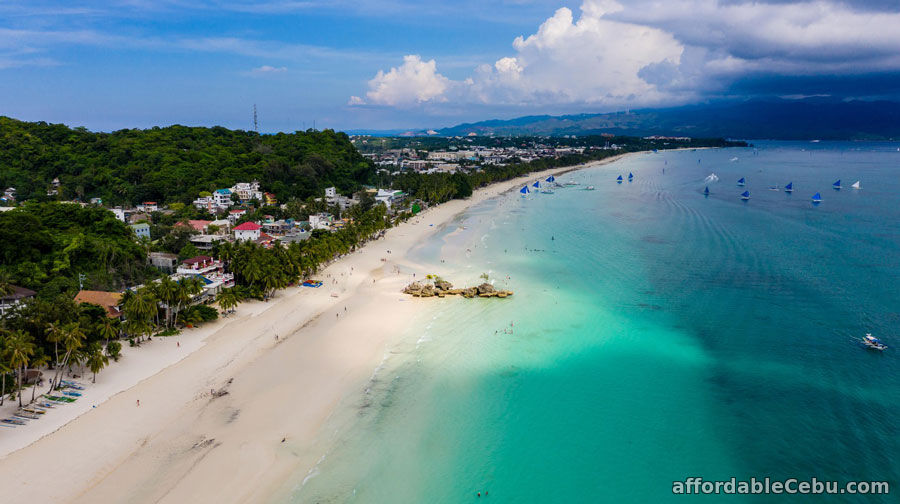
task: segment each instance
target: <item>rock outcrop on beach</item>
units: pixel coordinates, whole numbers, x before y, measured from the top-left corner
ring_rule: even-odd
[[[514,294],[512,291],[498,290],[492,285],[486,282],[481,284],[476,287],[456,288],[449,282],[441,280],[431,284],[423,284],[417,281],[411,283],[404,288],[402,292],[417,297],[438,297],[442,298],[449,295],[460,295],[467,298],[484,297],[492,297],[505,298]]]

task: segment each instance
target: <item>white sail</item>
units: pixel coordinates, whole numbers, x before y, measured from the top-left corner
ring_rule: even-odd
[[[850,186],[854,189],[860,189],[860,181],[856,181]]]

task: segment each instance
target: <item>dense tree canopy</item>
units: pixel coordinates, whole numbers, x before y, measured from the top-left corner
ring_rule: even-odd
[[[189,203],[202,192],[231,186],[235,183],[259,180],[264,190],[274,193],[282,201],[292,197],[304,198],[320,194],[325,187],[336,186],[341,192],[349,193],[374,180],[374,167],[351,144],[347,135],[330,130],[268,135],[219,127],[189,127],[177,125],[163,128],[121,130],[111,133],[98,133],[57,124],[23,122],[0,116],[0,188],[16,187],[20,200],[45,198],[53,179],[59,178],[62,199],[99,197],[107,204],[133,204],[145,201]]]
[[[145,251],[134,239],[132,231],[111,212],[100,207],[82,207],[78,204],[46,202],[42,203],[30,203],[11,211],[0,213],[0,275],[6,276],[11,283],[36,290],[43,297],[51,297],[64,292],[74,294],[78,287],[78,275],[83,273],[85,289],[108,289],[119,288],[142,281],[147,273]]]

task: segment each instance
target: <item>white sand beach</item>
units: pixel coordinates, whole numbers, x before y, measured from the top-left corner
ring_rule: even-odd
[[[425,274],[427,267],[410,261],[406,253],[466,208],[510,190],[515,190],[528,181],[581,168],[553,169],[480,189],[468,200],[456,200],[428,209],[415,218],[388,231],[384,237],[333,263],[316,276],[327,283],[319,289],[293,287],[279,292],[272,301],[240,304],[236,313],[207,326],[167,338],[155,338],[140,348],[126,348],[123,359],[98,375],[97,384],[88,386],[79,402],[57,407],[27,426],[0,430],[0,481],[4,503],[93,502],[233,503],[265,501],[299,467],[313,467],[324,452],[315,440],[322,439],[333,411],[344,398],[361,391],[395,338],[428,300],[409,298],[399,292],[413,273]],[[616,156],[592,165],[611,163],[622,156]],[[212,390],[228,391],[226,395],[214,396]],[[79,380],[90,385],[90,373]]]

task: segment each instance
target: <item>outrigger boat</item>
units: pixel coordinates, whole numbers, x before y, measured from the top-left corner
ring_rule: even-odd
[[[789,182],[784,188],[784,192],[788,193],[792,193],[793,191],[793,186],[792,182]]]
[[[880,351],[887,350],[888,346],[868,332],[862,341],[868,348]]]

